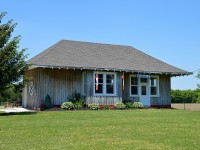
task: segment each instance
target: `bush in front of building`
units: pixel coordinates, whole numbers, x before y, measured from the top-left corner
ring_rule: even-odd
[[[79,109],[80,109],[84,108],[86,104],[84,99],[78,99],[80,100],[74,103],[74,108]]]
[[[73,93],[71,97],[68,97],[68,101],[73,103],[75,108],[77,109],[81,109],[85,107],[86,107],[86,100],[85,102],[83,95],[82,97],[80,93],[75,93],[77,92]]]
[[[133,102],[128,102],[124,104],[127,106],[125,107],[129,108],[133,108]]]
[[[105,106],[104,104],[104,109],[110,109],[110,108],[108,104],[106,104]]]
[[[69,110],[74,109],[74,104],[71,102],[64,102],[61,106],[62,110],[63,109]]]
[[[117,109],[125,109],[126,105],[123,103],[116,103],[115,106]]]
[[[99,106],[99,104],[95,103],[90,104],[88,105],[89,109],[94,110],[98,110]]]
[[[140,102],[134,102],[133,104],[133,108],[144,108],[143,104]]]

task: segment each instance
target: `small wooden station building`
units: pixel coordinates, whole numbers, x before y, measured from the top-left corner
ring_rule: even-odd
[[[60,105],[75,93],[79,93],[84,96],[87,103],[98,103],[103,105],[106,104],[112,105],[123,100],[140,101],[147,107],[155,106],[170,107],[171,105],[171,99],[170,95],[171,89],[171,77],[177,76],[190,75],[191,73],[168,64],[144,53],[130,46],[115,45],[65,40],[62,40],[57,43],[28,61],[32,66],[26,73],[25,77],[31,77],[31,80],[27,86],[23,89],[23,107],[26,107],[36,109],[40,108],[45,99],[47,93],[51,98],[53,105]]]

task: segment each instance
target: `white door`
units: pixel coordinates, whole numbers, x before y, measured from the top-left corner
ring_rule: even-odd
[[[150,105],[150,93],[149,86],[149,82],[148,78],[140,78],[140,91],[139,89],[140,93],[140,102],[145,106],[149,107]]]

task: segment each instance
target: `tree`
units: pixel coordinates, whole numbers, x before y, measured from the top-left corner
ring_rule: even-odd
[[[13,23],[13,20],[9,20],[9,21],[3,24],[2,25],[2,21],[3,17],[7,14],[5,12],[1,12],[3,13],[0,13],[0,98],[2,98],[7,99],[5,98],[9,96],[5,96],[9,93],[8,91],[14,87],[15,90],[20,90],[25,84],[26,80],[22,80],[22,78],[26,71],[28,70],[29,66],[26,62],[25,60],[28,56],[24,54],[26,50],[27,49],[18,50],[19,48],[18,43],[19,45],[20,40],[20,36],[17,36],[12,38],[12,33],[17,24],[18,23]]]

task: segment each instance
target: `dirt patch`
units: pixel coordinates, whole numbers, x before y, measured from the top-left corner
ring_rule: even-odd
[[[200,111],[200,103],[188,103],[184,105],[185,104],[176,103],[172,103],[171,106],[172,108],[179,109],[191,110]]]

